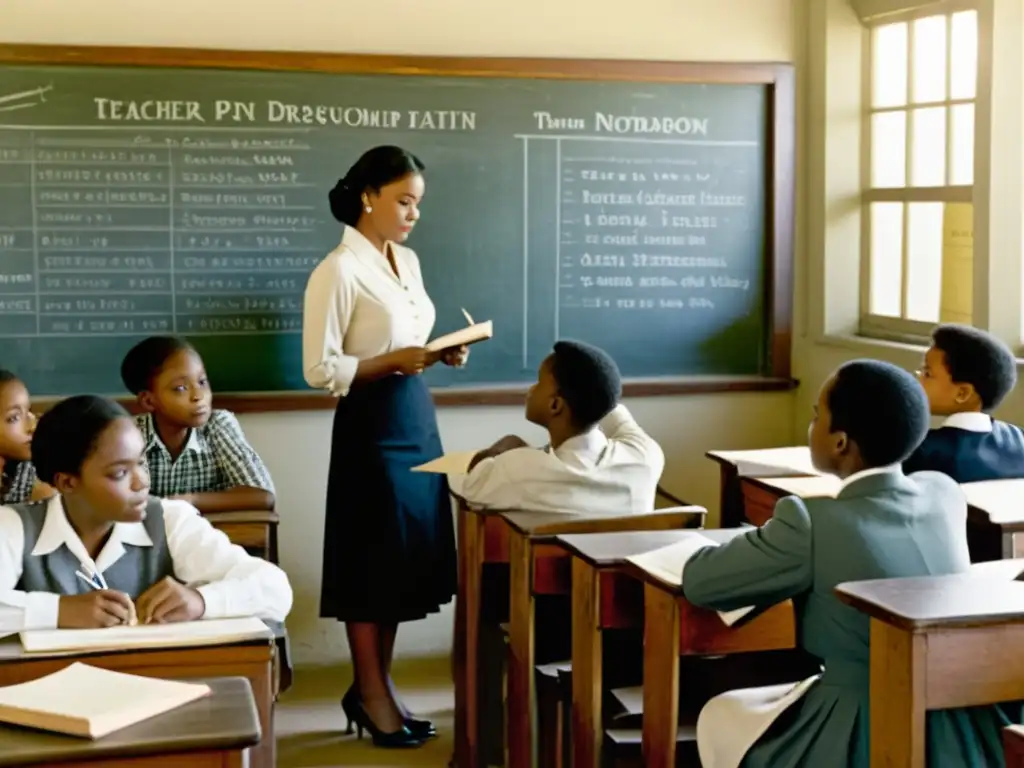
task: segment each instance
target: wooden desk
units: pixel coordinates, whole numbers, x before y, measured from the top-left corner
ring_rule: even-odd
[[[968,539],[973,562],[1024,557],[1024,536],[1019,536],[1024,530],[1024,480],[1001,480],[962,484],[968,503]]]
[[[1024,480],[1000,480],[965,484],[961,485],[968,502],[967,536],[972,562],[984,562],[1024,556],[1024,500]],[[842,482],[834,476],[823,475],[815,477],[743,477],[738,480],[746,518],[755,525],[763,525],[773,514],[775,503],[784,496],[795,495],[807,498],[837,495]]]
[[[1012,725],[1003,728],[1003,740],[1005,764],[1006,768],[1024,768],[1024,726],[1016,725]]]
[[[248,679],[238,677],[193,681],[207,683],[213,691],[210,696],[95,740],[0,725],[0,766],[36,766],[40,768],[56,768],[63,766],[86,768],[169,768],[186,765],[190,768],[244,768],[248,749],[259,743],[261,734],[258,713]]]
[[[688,603],[677,587],[662,582],[636,566],[625,565],[626,573],[644,582],[643,765],[647,768],[674,768],[679,714],[679,659],[681,655],[701,656],[790,649],[796,648],[796,627],[792,600],[775,605],[754,618],[729,627],[716,612],[695,607]],[[743,531],[721,530],[720,535],[739,535]]]
[[[275,564],[279,564],[278,535],[279,515],[273,511],[208,512],[203,515],[214,527],[224,532],[232,542],[242,547],[252,554],[258,556]]]
[[[457,520],[459,576],[453,653],[455,685],[455,764],[460,768],[476,768],[480,765],[479,744],[479,639],[483,567],[485,563],[510,563],[510,658],[508,680],[509,761],[512,766],[531,766],[533,749],[533,722],[530,711],[534,691],[533,602],[535,594],[569,594],[568,553],[550,543],[551,538],[560,533],[621,530],[681,528],[698,515],[702,523],[707,511],[697,506],[622,517],[593,517],[568,513],[499,512],[474,510],[461,505]]]
[[[274,703],[272,676],[275,645],[273,637],[228,645],[86,653],[65,655],[38,653],[26,654],[15,636],[0,641],[0,687],[30,681],[59,670],[77,661],[112,670],[139,675],[170,679],[229,677],[245,677],[249,681],[257,706],[262,736],[259,744],[250,751],[252,768],[276,768],[276,748],[273,717]]]
[[[509,658],[507,681],[506,729],[509,768],[531,768],[534,764],[534,728],[533,705],[535,698],[534,611],[536,595],[569,594],[571,590],[569,555],[565,550],[554,543],[555,535],[572,533],[675,530],[703,525],[707,510],[702,507],[692,506],[621,517],[592,517],[562,514],[548,515],[520,512],[503,513],[502,518],[508,527],[510,574]]]
[[[603,672],[602,659],[604,630],[640,627],[643,623],[643,583],[625,573],[626,558],[673,543],[687,535],[685,531],[645,531],[637,532],[557,535],[554,542],[572,555],[572,732],[574,768],[597,768],[601,763],[603,736]],[[741,529],[703,530],[703,535],[716,540],[726,540],[740,533]]]
[[[871,764],[896,768],[925,768],[925,711],[982,705],[1024,698],[1024,658],[1015,651],[1024,645],[1024,584],[1011,579],[1024,568],[1024,560],[1006,560],[998,568],[984,567],[961,575],[852,582],[836,586],[837,598],[870,616],[870,736]]]
[[[743,501],[746,520],[756,526],[762,525],[772,517],[776,503],[781,498],[794,495],[804,498],[823,497],[835,497],[841,486],[841,482],[837,477],[830,475],[779,478],[763,477],[740,477],[738,481]]]
[[[739,485],[739,478],[748,476],[771,477],[791,477],[814,476],[819,474],[811,464],[809,449],[805,445],[767,449],[732,451],[709,451],[705,455],[720,465],[720,527],[725,528],[735,527],[748,520],[744,508],[744,501]]]

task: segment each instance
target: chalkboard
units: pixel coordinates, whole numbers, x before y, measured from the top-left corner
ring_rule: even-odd
[[[792,193],[792,71],[782,65],[695,65],[348,57],[0,46],[0,338],[0,365],[20,372],[37,395],[123,391],[117,368],[126,349],[146,335],[174,333],[188,337],[201,350],[218,393],[293,393],[306,389],[301,370],[302,299],[308,273],[339,241],[342,229],[329,215],[325,194],[360,153],[375,144],[398,144],[416,153],[427,165],[422,218],[408,244],[419,254],[427,287],[438,309],[437,335],[465,324],[461,309],[495,324],[495,339],[476,347],[466,370],[436,367],[426,375],[437,390],[521,390],[558,337],[588,340],[612,352],[627,378],[645,380],[649,391],[674,386],[782,386],[788,378]]]

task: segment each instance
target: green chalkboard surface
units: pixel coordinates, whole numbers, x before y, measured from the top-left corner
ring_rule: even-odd
[[[706,376],[753,381],[788,377],[792,169],[792,74],[787,66],[660,65],[536,62],[388,59],[169,51],[62,50],[0,45],[0,365],[20,372],[36,395],[122,391],[117,368],[126,349],[147,334],[178,333],[191,339],[203,353],[216,390],[224,393],[292,393],[306,389],[301,370],[302,300],[308,272],[340,241],[341,229],[328,212],[326,193],[364,149],[384,143],[406,146],[428,165],[422,218],[411,240],[438,311],[437,335],[463,326],[463,306],[478,320],[494,319],[495,338],[474,348],[470,366],[460,372],[439,366],[427,375],[438,389],[502,388],[527,383],[556,338],[577,338],[601,345],[613,354],[627,377],[655,382]]]

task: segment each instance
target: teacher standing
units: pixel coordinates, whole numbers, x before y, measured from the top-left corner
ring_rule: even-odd
[[[380,146],[365,152],[329,194],[331,214],[345,226],[341,243],[313,271],[306,286],[303,327],[303,365],[305,380],[313,387],[327,390],[339,398],[333,424],[325,525],[321,615],[345,622],[356,678],[341,701],[350,726],[370,732],[377,747],[417,747],[436,734],[431,722],[410,717],[391,681],[390,670],[398,625],[436,612],[454,597],[457,575],[453,521],[446,477],[410,470],[443,454],[433,401],[420,373],[438,361],[461,367],[468,353],[465,347],[439,354],[424,349],[435,322],[435,308],[425,289],[416,253],[402,245],[419,219],[425,188],[423,162],[400,147]]]

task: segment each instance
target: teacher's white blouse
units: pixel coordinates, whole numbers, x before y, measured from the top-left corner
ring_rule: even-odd
[[[413,250],[389,242],[399,273],[396,277],[387,258],[353,227],[346,227],[341,243],[312,272],[305,291],[303,325],[303,370],[305,379],[311,387],[328,390],[336,396],[346,396],[354,380],[359,361],[407,347],[426,345],[436,318],[435,308],[424,287],[418,259]]]

